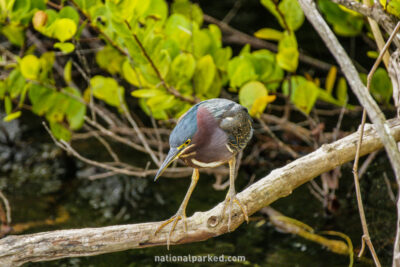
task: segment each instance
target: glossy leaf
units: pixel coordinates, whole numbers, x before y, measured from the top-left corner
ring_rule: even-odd
[[[64,88],[64,91],[76,97],[77,98],[74,98],[70,96],[68,98],[68,104],[65,110],[66,116],[69,123],[70,128],[73,130],[77,130],[81,128],[84,122],[84,118],[86,113],[86,105],[78,100],[78,99],[82,99],[80,91],[76,89],[71,87],[66,87],[68,88]]]
[[[72,81],[71,68],[72,70],[72,62],[70,59],[66,64],[64,68],[64,72],[63,74],[65,82],[68,84]]]
[[[185,83],[191,79],[195,71],[196,63],[194,58],[192,54],[188,53],[182,53],[177,56],[177,58],[176,56],[172,62],[170,75],[172,80],[174,83],[179,85]]]
[[[228,76],[230,80],[230,86],[234,89],[238,87],[240,87],[245,83],[249,81],[257,78],[257,77],[254,66],[253,65],[250,57],[239,56],[232,59],[228,64]]]
[[[10,25],[6,25],[1,28],[0,29],[2,34],[4,34],[11,43],[15,45],[20,47],[24,44],[25,40],[24,28],[18,25],[8,24]]]
[[[6,82],[4,81],[0,81],[0,100],[4,99],[4,98],[6,91],[7,87],[6,86]]]
[[[60,43],[62,42],[58,42],[54,44],[54,48],[56,48],[60,49],[63,53],[67,54],[73,52],[75,48],[74,44],[68,42]]]
[[[336,4],[328,0],[318,0],[318,5],[320,9],[325,16],[327,21],[332,24],[335,32],[340,35],[347,36],[354,36],[360,34],[363,26],[364,25],[363,18],[359,16],[354,16],[354,15],[343,10]]]
[[[300,110],[307,114],[309,114],[317,99],[321,90],[312,82],[307,80],[303,77],[299,76],[293,76],[290,80],[283,83],[282,89],[285,95],[289,95],[289,90],[291,90],[290,95],[291,100],[294,105]],[[289,82],[291,83],[289,87]]]
[[[329,71],[326,79],[325,86],[326,91],[330,94],[332,91],[334,86],[335,80],[336,82],[337,68],[334,66],[332,66]]]
[[[8,92],[12,100],[13,99],[17,98],[20,95],[23,90],[23,89],[26,84],[25,78],[23,77],[21,73],[18,69],[14,69],[9,75],[6,81],[6,85],[8,89]]]
[[[347,85],[346,81],[344,77],[340,77],[342,78],[339,78],[336,90],[336,94],[337,98],[340,103],[344,104],[347,102],[348,98],[347,89]]]
[[[6,114],[10,114],[12,111],[12,104],[11,100],[9,96],[5,96],[4,103]]]
[[[41,65],[39,60],[36,56],[32,55],[26,55],[20,62],[20,67],[22,75],[27,79],[34,80],[36,80],[38,77],[40,71],[40,67]]]
[[[67,142],[71,139],[71,132],[67,129],[61,124],[56,122],[50,122],[50,129],[55,138],[59,140],[63,140]]]
[[[8,114],[5,118],[4,116],[3,120],[4,122],[8,122],[18,118],[21,116],[21,111],[18,111],[16,112]]]
[[[239,89],[239,103],[245,107],[250,111],[252,110],[253,105],[257,99],[263,98],[264,97],[268,97],[268,92],[265,86],[261,83],[256,81],[252,81],[247,83]],[[265,106],[261,111],[260,107],[256,107],[254,112],[253,112],[252,116],[255,116],[263,112],[264,108],[265,109],[266,105]],[[260,105],[260,102],[257,103]]]
[[[297,47],[297,41],[294,35],[286,33],[284,37],[280,41],[278,45],[278,51],[276,59],[278,64],[281,68],[290,72],[295,72],[297,68],[298,64],[298,60],[299,54]]]
[[[63,42],[72,38],[75,34],[77,30],[77,25],[72,19],[66,18],[62,18],[60,19],[56,19],[54,23],[50,26],[51,28],[52,35],[60,41]]]
[[[108,104],[112,106],[117,107],[119,108],[122,103],[121,102],[121,98],[123,101],[124,92],[124,88],[118,85],[118,83],[112,78],[108,78],[101,76],[94,76],[90,81],[90,85],[93,91],[93,95],[97,98],[102,100]]]
[[[197,64],[196,65],[196,69],[193,77],[194,81],[195,90],[197,94],[203,95],[207,92],[210,87],[216,73],[216,68],[212,58],[210,55],[207,55],[198,60]]]
[[[67,18],[72,20],[77,26],[79,23],[79,15],[77,11],[71,6],[64,6],[59,12],[59,18]]]
[[[110,46],[107,46],[103,48],[103,49],[96,53],[96,61],[99,66],[103,69],[107,70],[110,74],[115,74],[121,71],[122,65],[125,59],[117,50]]]
[[[370,90],[372,94],[377,101],[381,103],[388,103],[392,95],[392,86],[391,81],[387,72],[384,68],[378,68],[374,74],[372,78]]]
[[[156,89],[139,89],[134,91],[133,92],[132,90],[131,95],[138,98],[150,98],[155,96],[164,95],[166,94],[165,91],[160,90]]]
[[[277,30],[270,28],[264,28],[259,30],[254,33],[254,36],[261,39],[272,40],[277,41],[281,40],[284,36],[283,33]]]

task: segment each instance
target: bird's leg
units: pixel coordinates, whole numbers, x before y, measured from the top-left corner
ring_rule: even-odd
[[[248,215],[243,205],[240,200],[236,197],[235,186],[234,181],[235,183],[235,171],[236,159],[234,156],[229,162],[230,175],[229,180],[230,178],[230,185],[228,193],[227,193],[222,212],[221,217],[221,221],[224,216],[224,215],[227,203],[228,205],[228,230],[230,233],[231,216],[233,215],[231,214],[232,210],[233,202],[235,202],[240,208],[245,217],[245,219],[247,223],[249,222]]]
[[[192,175],[191,183],[182,203],[181,204],[176,214],[169,219],[162,223],[157,229],[155,233],[155,235],[163,228],[167,225],[172,222],[172,226],[169,232],[167,239],[167,247],[169,250],[170,238],[170,237],[176,226],[178,222],[178,221],[182,219],[184,223],[184,228],[185,232],[187,231],[186,214],[186,207],[199,178],[199,172],[197,168],[195,168]]]

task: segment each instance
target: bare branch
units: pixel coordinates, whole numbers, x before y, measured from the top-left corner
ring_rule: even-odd
[[[165,245],[169,229],[164,228],[157,236],[153,234],[161,222],[144,223],[94,228],[64,230],[17,236],[9,236],[0,240],[0,266],[17,266],[27,262],[47,261],[67,257],[89,256],[136,248],[143,248],[147,247]],[[296,160],[289,164],[272,172],[237,195],[246,208],[250,215],[280,198],[287,196],[296,188],[319,175],[347,162],[353,160],[355,153],[355,148],[359,134],[354,133],[331,144],[324,145],[316,151]],[[197,212],[187,220],[189,230],[185,233],[180,223],[170,239],[172,245],[202,241],[228,232],[226,218],[221,223],[220,214],[223,205],[223,201],[211,210],[204,212]],[[367,123],[360,153],[362,156],[382,148],[380,137],[370,124]],[[239,207],[233,206],[231,229],[235,229],[244,222],[244,217]],[[388,124],[396,140],[400,140],[400,120],[391,120]]]

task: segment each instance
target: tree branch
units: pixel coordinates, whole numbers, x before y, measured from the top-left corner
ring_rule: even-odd
[[[169,230],[167,226],[157,235],[153,234],[161,222],[145,223],[94,228],[63,230],[17,236],[9,236],[0,240],[0,266],[17,266],[27,262],[48,261],[68,257],[89,256],[136,248],[141,248],[165,245]],[[287,196],[296,188],[323,173],[354,159],[359,133],[354,133],[331,144],[324,145],[316,151],[272,172],[237,195],[240,200],[246,207],[249,214],[254,213],[278,199]],[[202,241],[222,234],[227,233],[226,215],[222,224],[219,216],[223,205],[223,201],[211,210],[204,212],[197,212],[187,220],[189,231],[185,233],[180,223],[171,238],[171,245]],[[360,155],[364,155],[380,149],[382,145],[380,137],[370,124],[366,124]],[[235,229],[245,221],[239,207],[233,206],[231,229]],[[392,120],[387,123],[395,139],[400,141],[400,120]]]

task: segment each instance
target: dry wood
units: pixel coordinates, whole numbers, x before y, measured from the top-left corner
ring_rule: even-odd
[[[0,266],[17,266],[27,262],[47,261],[67,257],[89,256],[137,248],[165,245],[169,227],[165,227],[156,237],[154,233],[161,222],[145,223],[94,228],[63,230],[17,236],[9,236],[0,240]],[[359,133],[354,133],[331,144],[324,145],[316,151],[296,160],[289,164],[272,172],[237,195],[248,211],[249,215],[254,213],[278,199],[287,196],[296,188],[323,173],[354,159]],[[211,210],[203,212],[197,212],[191,217],[187,219],[188,227],[188,233],[184,232],[180,222],[171,238],[171,245],[202,241],[222,234],[227,233],[226,217],[222,224],[219,218],[223,201]],[[360,155],[364,155],[382,148],[381,138],[370,124],[366,124]],[[244,217],[239,207],[233,206],[231,228],[235,229],[244,222]],[[392,120],[387,123],[396,140],[400,140],[400,120]]]

